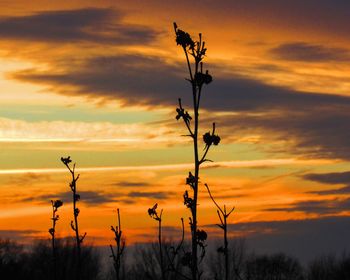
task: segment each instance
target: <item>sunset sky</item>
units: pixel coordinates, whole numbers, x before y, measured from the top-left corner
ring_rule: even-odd
[[[187,231],[189,213],[183,204],[182,194],[186,190],[185,179],[192,167],[193,157],[191,142],[181,135],[186,133],[184,124],[175,120],[178,97],[183,98],[186,109],[190,107],[191,90],[188,82],[184,55],[175,42],[173,21],[195,37],[201,32],[208,48],[205,66],[213,76],[213,82],[204,89],[202,99],[200,135],[208,131],[215,120],[222,141],[219,146],[212,149],[209,156],[214,162],[206,165],[200,176],[199,225],[211,233],[209,239],[221,234],[213,225],[217,222],[216,211],[202,183],[208,183],[219,203],[237,207],[231,217],[230,235],[244,237],[259,245],[284,250],[283,244],[293,241],[301,247],[308,243],[315,250],[340,250],[350,233],[350,2],[345,0],[192,1],[40,1],[0,1],[0,232],[0,237],[10,237],[26,242],[34,238],[49,238],[51,199],[63,199],[64,205],[59,211],[58,236],[71,236],[72,207],[70,203],[69,174],[60,160],[61,156],[71,156],[81,177],[78,182],[81,229],[87,232],[86,241],[96,244],[109,244],[114,236],[109,227],[115,223],[116,208],[121,208],[123,229],[128,243],[155,240],[156,224],[147,214],[147,209],[157,202],[164,211],[163,217],[168,237],[176,236],[180,228],[180,218],[184,216]]]

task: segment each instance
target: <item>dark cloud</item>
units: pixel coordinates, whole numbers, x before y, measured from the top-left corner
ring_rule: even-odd
[[[104,98],[119,99],[127,106],[138,105],[160,106],[176,104],[178,96],[190,101],[190,86],[184,79],[187,75],[185,65],[172,65],[168,64],[158,57],[135,55],[101,56],[90,58],[83,62],[76,65],[71,60],[58,74],[53,71],[47,72],[39,72],[34,69],[30,69],[13,73],[9,76],[17,80],[53,86],[63,94],[68,95],[79,95]],[[299,107],[316,107],[322,109],[337,106],[350,106],[350,98],[333,95],[300,92],[282,87],[268,85],[261,82],[236,75],[222,77],[214,74],[214,82],[205,89],[203,95],[203,106],[209,109],[221,111],[249,111],[253,110],[264,111],[287,109],[300,111]],[[208,65],[209,69],[217,66]],[[61,86],[66,85],[68,89]]]
[[[173,195],[175,193],[173,192],[137,192],[129,192],[128,195],[129,197],[134,198],[144,198],[161,199],[166,199]]]
[[[136,181],[120,181],[113,184],[114,185],[120,187],[145,187],[150,186],[150,184],[146,182]]]
[[[175,240],[179,240],[180,237],[181,239],[182,233],[181,223],[179,220],[179,225],[178,227],[168,226],[162,226],[162,235],[166,237],[167,242],[173,243],[173,244],[178,242],[172,242]],[[158,230],[158,226],[154,226],[154,227],[147,228],[146,232],[139,234],[134,235],[137,241],[138,240],[146,240],[147,243],[141,244],[143,243],[135,243],[142,246],[144,245],[147,246],[154,244],[156,244],[152,242],[159,236],[157,234]],[[190,238],[189,233],[185,232],[186,237],[184,238]],[[148,243],[151,242],[153,243]]]
[[[324,190],[313,191],[307,192],[309,193],[321,195],[337,195],[350,194],[350,185],[348,185],[350,182],[350,171],[344,172],[322,173],[311,173],[302,175],[301,177],[307,180],[325,184],[342,184],[347,185],[341,188]]]
[[[24,16],[0,17],[0,40],[23,40],[41,42],[63,43],[80,42],[87,42],[122,45],[139,44],[152,42],[156,38],[157,33],[151,29],[143,26],[123,24],[122,19],[122,14],[117,10],[93,8],[84,8],[86,9],[54,11],[47,11]]]
[[[320,183],[329,184],[346,184],[350,183],[350,171],[345,171],[347,172],[343,172],[323,173],[312,173],[306,174],[302,176],[304,179]]]
[[[19,230],[4,229],[0,230],[0,239],[8,239],[18,241],[24,242],[22,241],[26,239],[28,240],[33,238],[33,235],[40,233],[40,231],[28,229],[20,230]]]
[[[277,47],[270,50],[270,53],[274,56],[280,59],[291,61],[308,62],[329,62],[331,61],[348,62],[350,58],[350,54],[349,50],[341,48],[330,48],[325,46],[309,44],[304,42],[296,42],[294,43],[289,43],[283,44]]]
[[[9,178],[9,182],[10,184],[19,185],[25,185],[39,183],[45,182],[49,182],[51,179],[50,175],[46,174],[41,174],[29,172],[29,173],[22,174],[15,176],[10,176]]]
[[[281,212],[279,211],[286,212],[303,212],[309,214],[318,214],[323,215],[336,214],[343,211],[348,211],[350,208],[350,197],[345,199],[321,200],[311,200],[298,202],[292,204],[287,207],[280,207],[265,209],[265,211],[270,211],[277,212],[275,211]]]
[[[270,253],[283,252],[288,253],[297,257],[303,262],[307,262],[319,255],[333,253],[341,254],[346,250],[350,249],[348,238],[350,234],[350,217],[342,216],[327,217],[312,219],[277,221],[268,221],[240,223],[233,223],[228,226],[228,232],[232,234],[246,235],[245,239],[248,249],[252,249],[258,253]],[[217,225],[210,225],[211,228],[217,228]]]
[[[281,105],[280,110],[268,111],[268,110],[261,114],[243,114],[231,117],[221,118],[217,121],[221,131],[227,134],[222,137],[238,137],[247,134],[258,134],[262,136],[261,141],[270,140],[285,141],[284,145],[279,147],[275,152],[288,152],[310,158],[329,158],[350,159],[350,150],[347,141],[350,133],[347,129],[350,118],[348,100],[338,97],[310,95],[305,94],[305,96],[299,98],[300,105],[290,103],[290,108],[282,108],[288,104],[287,100]],[[327,109],[325,100],[329,98],[331,104]],[[307,104],[310,97],[314,99],[314,104]],[[275,102],[271,97],[270,102],[275,104],[280,104],[280,100]],[[340,99],[344,99],[344,102],[341,106]],[[302,103],[304,99],[305,104]]]
[[[323,190],[317,191],[311,191],[307,193],[309,193],[321,195],[341,195],[350,194],[350,186],[345,186],[345,187],[334,189]]]
[[[300,1],[288,0],[284,1],[274,0],[270,0],[264,1],[264,5],[261,5],[261,1],[257,0],[247,1],[227,1],[213,2],[207,1],[205,5],[199,4],[191,9],[202,9],[205,16],[216,14],[217,18],[223,19],[234,14],[240,19],[240,25],[252,25],[265,27],[269,27],[273,29],[286,30],[290,30],[295,34],[310,34],[311,31],[315,34],[325,33],[338,38],[346,38],[350,31],[350,19],[349,15],[350,5],[349,1],[345,0],[318,0]],[[186,3],[186,1],[181,2]]]
[[[80,203],[93,206],[117,201],[115,198],[116,194],[112,194],[102,193],[94,191],[78,191],[78,194],[79,192],[81,198]],[[72,193],[70,192],[61,192],[63,193],[53,194],[46,194],[33,197],[28,197],[21,200],[21,201],[26,202],[33,202],[48,203],[52,200],[58,199],[63,200],[64,204],[69,203],[71,203],[72,199]]]
[[[287,88],[269,85],[237,75],[220,75],[219,67],[209,64],[208,69],[217,68],[218,75],[214,74],[214,82],[204,89],[202,100],[204,108],[210,110],[240,113],[231,116],[217,117],[218,129],[224,132],[223,139],[238,137],[248,133],[260,133],[264,138],[269,137],[279,140],[286,140],[290,143],[281,148],[280,152],[289,152],[309,157],[350,159],[350,149],[347,141],[350,137],[350,131],[347,126],[350,121],[350,98],[336,95],[304,92],[297,91]],[[185,106],[190,103],[190,85],[184,79],[186,72],[184,65],[172,65],[168,64],[158,57],[135,55],[109,56],[89,58],[83,64],[75,65],[72,61],[61,73],[47,72],[38,72],[34,69],[12,73],[12,78],[23,81],[47,85],[64,94],[70,96],[78,95],[106,100],[119,99],[125,106],[144,105],[152,107],[176,106],[178,97],[183,98]],[[202,120],[207,119],[207,115],[202,114]]]

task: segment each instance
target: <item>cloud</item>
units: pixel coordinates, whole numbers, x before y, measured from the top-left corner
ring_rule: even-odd
[[[350,19],[348,15],[350,4],[348,0],[318,0],[300,1],[288,0],[284,1],[274,0],[270,0],[264,1],[264,5],[261,5],[261,1],[257,0],[245,1],[231,1],[227,0],[218,2],[208,2],[204,5],[199,4],[193,9],[202,9],[203,13],[211,18],[215,18],[226,19],[234,13],[238,19],[239,26],[252,25],[259,28],[261,35],[268,27],[286,32],[291,31],[296,36],[311,35],[325,34],[339,38],[345,38],[350,31]],[[193,10],[189,9],[189,14]],[[181,2],[185,4],[186,0]]]
[[[30,185],[34,183],[38,183],[39,182],[43,183],[43,182],[47,183],[52,180],[48,174],[33,173],[29,172],[28,173],[20,174],[20,176],[11,176],[9,179],[9,183],[15,185],[19,186]]]
[[[346,216],[332,216],[323,218],[296,220],[274,221],[248,222],[244,223],[233,223],[228,226],[228,232],[232,234],[238,234],[245,237],[246,244],[249,249],[253,249],[257,253],[273,253],[284,252],[298,257],[301,261],[306,263],[317,256],[332,253],[337,253],[341,254],[345,250],[349,250],[348,236],[350,235],[350,217]],[[211,228],[217,228],[217,225],[210,225]]]
[[[350,171],[346,171],[347,172],[322,173],[312,173],[306,174],[302,176],[304,179],[320,183],[327,184],[348,184],[350,181]]]
[[[330,62],[334,61],[343,62],[349,61],[350,57],[350,53],[349,50],[342,48],[334,48],[326,47],[322,45],[318,45],[310,44],[303,42],[296,42],[292,43],[288,43],[282,44],[277,47],[270,50],[270,53],[275,57],[281,59],[290,61],[309,62]]]
[[[316,191],[311,191],[307,193],[309,193],[321,195],[339,195],[350,194],[350,186],[346,186],[341,188],[335,189],[324,190]]]
[[[347,185],[341,188],[324,190],[313,191],[307,192],[309,193],[321,195],[339,195],[350,194],[350,185],[348,185],[350,181],[350,171],[344,172],[322,173],[311,173],[302,175],[301,177],[307,180],[308,180],[324,184],[342,184]]]
[[[220,74],[222,69],[218,66],[208,65],[209,70],[216,67],[218,75],[213,74],[215,81],[204,89],[202,100],[203,108],[211,111],[235,113],[217,118],[218,129],[224,132],[223,139],[252,134],[259,134],[263,140],[287,140],[289,145],[284,145],[280,152],[287,152],[310,157],[350,159],[350,149],[346,139],[350,138],[350,132],[347,128],[350,121],[350,98],[333,94],[325,94],[299,91],[284,87],[271,85],[235,74]],[[70,62],[61,69],[59,73],[54,70],[46,72],[29,69],[9,74],[12,78],[21,81],[40,84],[50,87],[64,95],[71,96],[81,96],[107,100],[119,100],[124,106],[137,106],[141,105],[152,107],[176,106],[177,100],[181,96],[185,105],[190,103],[189,85],[184,79],[186,72],[183,67],[177,64],[169,64],[159,57],[131,54],[125,55],[99,56],[88,58],[82,63],[77,64]],[[208,114],[202,113],[202,120],[208,120]]]
[[[42,232],[39,231],[30,229],[19,230],[5,229],[1,229],[0,232],[0,240],[3,239],[9,239],[13,241],[19,241],[23,242],[25,240],[30,241],[28,240],[32,240],[33,236]]]
[[[321,158],[350,159],[350,149],[347,143],[350,133],[347,129],[348,124],[350,120],[350,114],[349,99],[337,96],[320,96],[305,93],[303,96],[295,94],[295,98],[300,105],[286,99],[282,105],[277,96],[276,100],[267,98],[271,103],[272,110],[260,111],[255,114],[244,114],[222,117],[217,120],[219,131],[224,131],[223,139],[230,136],[233,140],[238,140],[245,135],[258,135],[257,143],[278,142],[282,144],[275,149],[271,149],[272,152],[286,152],[310,158]],[[279,104],[281,105],[279,109],[272,109]],[[283,107],[290,103],[290,108]],[[326,99],[330,100],[327,106]],[[313,98],[313,105],[310,103]],[[344,100],[342,105],[340,100]]]
[[[139,192],[135,191],[133,192],[129,192],[127,196],[133,198],[146,198],[159,199],[161,200],[166,199],[170,197],[176,193],[174,192]]]
[[[309,214],[316,214],[323,215],[336,214],[340,212],[347,211],[350,209],[350,198],[346,198],[344,199],[320,200],[312,200],[302,201],[290,204],[290,206],[286,207],[278,207],[274,208],[264,209],[265,211],[280,212],[303,212]]]
[[[38,71],[34,69],[23,70],[11,73],[9,77],[21,81],[45,85],[52,87],[62,94],[70,96],[83,96],[97,98],[116,99],[129,106],[144,105],[153,107],[166,105],[175,106],[179,97],[190,102],[189,85],[184,80],[187,74],[185,68],[178,64],[169,64],[159,57],[131,54],[91,57],[80,63],[67,62],[57,74],[53,68],[48,71]],[[217,68],[217,73],[214,77],[214,82],[204,89],[202,103],[205,108],[218,111],[258,111],[287,110],[299,112],[306,108],[317,107],[323,109],[332,106],[350,106],[350,98],[342,96],[297,91],[284,87],[269,85],[259,81],[240,76],[239,74],[225,75],[220,75],[221,66],[207,65],[208,69]]]
[[[109,122],[58,121],[44,121],[34,122],[12,119],[0,118],[0,127],[1,133],[0,138],[0,142],[11,143],[38,143],[42,142],[49,143],[75,143],[89,145],[96,145],[100,144],[107,145],[114,145],[118,143],[120,147],[127,146],[139,146],[144,143],[154,143],[158,146],[161,144],[167,144],[172,141],[176,141],[176,139],[170,137],[172,130],[165,126],[158,126],[150,124],[137,123],[129,124],[117,124]]]
[[[80,202],[84,204],[94,206],[117,201],[115,198],[116,194],[110,194],[94,191],[78,191],[79,194],[81,198]],[[52,200],[58,199],[63,200],[64,204],[69,203],[72,201],[72,193],[70,192],[60,192],[62,193],[52,194],[46,194],[40,195],[33,197],[29,197],[21,199],[21,201],[26,202],[32,202],[47,203],[51,201]]]
[[[226,161],[210,163],[210,162],[203,166],[204,169],[217,168],[239,168],[268,167],[272,167],[288,165],[317,165],[328,164],[332,162],[325,160],[306,160],[290,159],[285,159],[250,160],[236,161]],[[190,169],[194,165],[191,163],[181,163],[177,164],[149,165],[120,166],[108,166],[102,167],[98,166],[94,167],[83,167],[79,168],[79,172],[96,172],[119,171],[139,171],[150,170],[154,171],[169,170],[186,170]],[[31,169],[0,169],[0,175],[18,174],[35,173],[45,174],[46,173],[65,173],[67,169],[63,168],[36,168]]]
[[[115,182],[113,185],[120,187],[127,187],[125,188],[132,187],[130,188],[135,187],[146,187],[150,186],[150,183],[146,182],[136,181],[118,181],[120,182]]]
[[[156,39],[157,33],[153,30],[144,26],[126,24],[122,22],[123,17],[122,13],[116,10],[96,8],[83,8],[85,9],[69,10],[46,11],[24,16],[14,16],[0,17],[0,40],[21,40],[33,42],[58,43],[64,43],[87,42],[101,44],[129,45],[149,43]]]

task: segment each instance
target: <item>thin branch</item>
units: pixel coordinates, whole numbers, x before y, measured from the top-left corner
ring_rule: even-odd
[[[206,188],[211,199],[217,208],[221,213],[225,218],[225,214],[224,212],[221,208],[217,203],[212,195],[208,185],[206,183],[204,184]]]

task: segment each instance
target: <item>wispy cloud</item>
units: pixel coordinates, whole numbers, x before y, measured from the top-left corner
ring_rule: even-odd
[[[211,163],[207,163],[203,168],[205,169],[216,168],[241,168],[264,167],[268,167],[288,165],[320,165],[332,163],[334,161],[326,160],[302,160],[292,158],[288,159],[276,159],[268,160],[270,159],[239,161],[223,161]],[[193,168],[193,163],[184,163],[182,164],[173,164],[153,165],[131,166],[116,166],[94,167],[83,167],[79,168],[79,172],[95,172],[118,171],[127,171],[150,170],[160,171],[163,170],[187,170]],[[35,173],[65,173],[67,170],[63,168],[41,168],[33,169],[30,168],[26,169],[0,169],[0,175],[14,174]]]
[[[4,118],[0,118],[0,142],[9,143],[72,143],[101,144],[110,144],[117,143],[134,145],[146,142],[149,143],[159,143],[168,144],[176,140],[174,136],[171,142],[170,135],[172,130],[164,126],[157,126],[150,124],[137,123],[127,124],[116,124],[109,122],[100,122],[48,121],[33,122]]]

